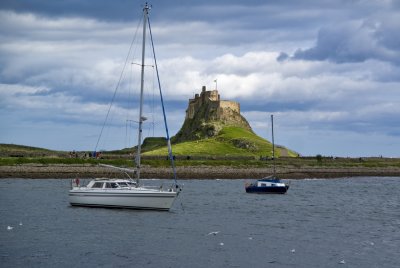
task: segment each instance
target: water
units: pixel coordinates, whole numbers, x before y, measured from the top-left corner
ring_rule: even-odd
[[[228,267],[400,267],[400,178],[351,178],[345,179],[291,181],[291,187],[286,195],[256,195],[244,193],[244,180],[198,180],[184,181],[184,190],[170,212],[139,211],[123,209],[113,209],[70,207],[68,201],[69,180],[42,180],[14,179],[0,180],[0,267]],[[215,235],[207,235],[211,232],[220,232]],[[158,180],[146,182],[158,184]],[[14,229],[7,230],[8,225]]]

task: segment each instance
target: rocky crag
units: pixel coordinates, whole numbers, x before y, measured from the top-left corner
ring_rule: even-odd
[[[252,131],[251,127],[245,118],[240,113],[240,104],[237,102],[225,100],[221,100],[217,90],[207,91],[204,85],[200,94],[195,94],[194,98],[189,100],[188,107],[186,111],[186,116],[182,127],[178,133],[174,136],[172,141],[176,143],[193,140],[197,140],[217,136],[224,126],[237,126]]]

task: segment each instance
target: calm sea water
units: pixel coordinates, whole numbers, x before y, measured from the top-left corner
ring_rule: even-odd
[[[291,187],[286,195],[254,195],[244,193],[244,180],[196,180],[184,181],[184,190],[170,212],[139,211],[123,209],[113,209],[70,207],[68,203],[69,180],[44,180],[14,179],[0,180],[0,267],[247,267],[400,267],[400,178],[374,178],[370,177],[323,180],[307,180],[291,181]],[[159,180],[150,180],[145,183],[160,184]],[[207,235],[212,232],[219,232],[215,235]]]

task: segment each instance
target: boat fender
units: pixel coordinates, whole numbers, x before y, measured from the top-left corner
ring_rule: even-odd
[[[177,192],[181,192],[182,191],[182,187],[180,185],[176,184],[175,185],[175,191]],[[171,190],[172,191],[173,191],[172,187]]]

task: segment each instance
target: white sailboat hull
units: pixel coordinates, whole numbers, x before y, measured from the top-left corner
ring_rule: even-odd
[[[169,210],[172,206],[174,201],[177,196],[177,192],[151,189],[141,187],[128,189],[93,189],[82,187],[75,187],[69,191],[69,201],[72,206],[108,207],[119,208],[145,209],[156,210]]]

